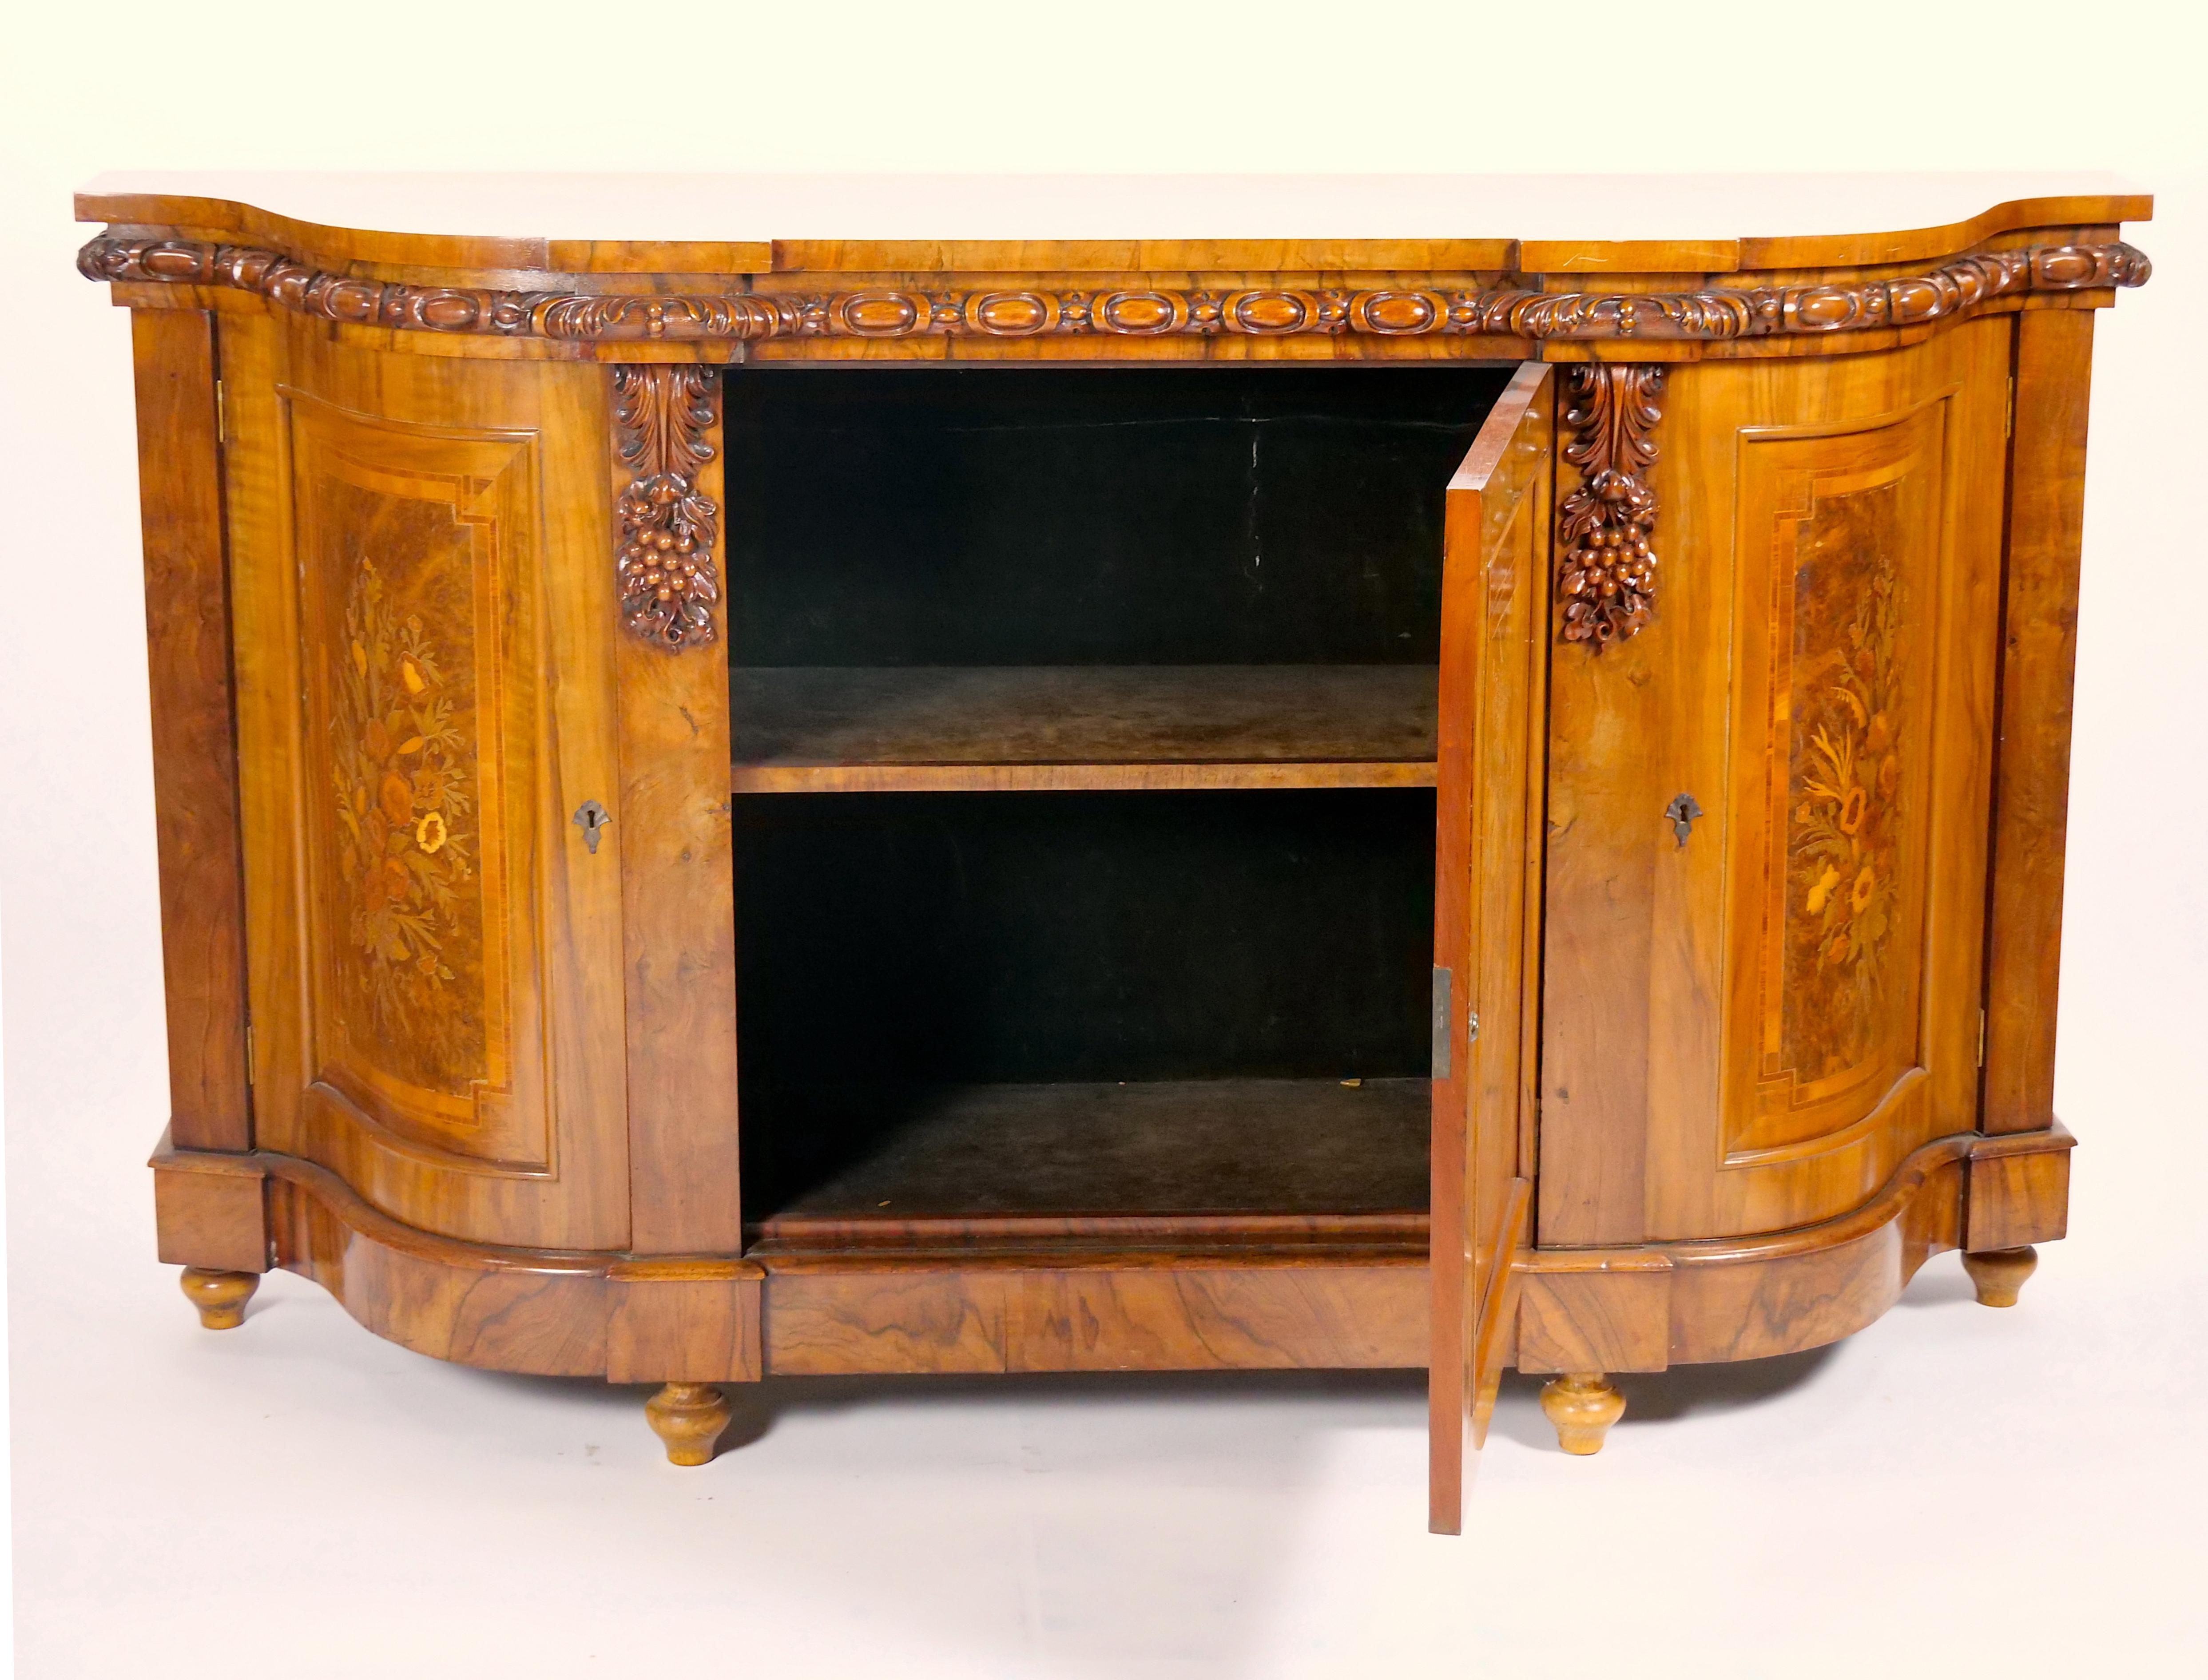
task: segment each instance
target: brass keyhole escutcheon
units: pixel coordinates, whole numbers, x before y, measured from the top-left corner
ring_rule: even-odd
[[[1693,821],[1705,814],[1691,794],[1683,792],[1676,795],[1665,807],[1664,815],[1672,825],[1678,848],[1683,849],[1689,837]]]
[[[593,799],[586,801],[575,811],[571,820],[583,831],[587,849],[593,855],[597,850],[601,831],[610,824],[610,815],[600,802]]]

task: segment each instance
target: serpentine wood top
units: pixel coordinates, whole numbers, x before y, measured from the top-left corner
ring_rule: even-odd
[[[886,273],[1488,271],[1529,274],[1706,274],[1913,262],[1956,253],[2024,229],[2109,227],[2151,216],[2151,200],[2109,174],[1762,176],[1052,176],[399,175],[155,171],[102,175],[76,196],[77,218],[180,237],[275,246],[297,261],[343,265],[381,279],[513,285],[523,275]]]

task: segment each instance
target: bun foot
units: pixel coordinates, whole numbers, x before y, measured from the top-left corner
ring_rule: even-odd
[[[1989,1307],[2006,1308],[2017,1304],[2020,1289],[2036,1269],[2037,1258],[2034,1247],[2027,1246],[1963,1255],[1963,1263],[1974,1285],[1978,1303]]]
[[[1550,1381],[1540,1392],[1542,1409],[1557,1431],[1561,1449],[1569,1455],[1590,1455],[1601,1450],[1608,1430],[1625,1411],[1624,1397],[1605,1382],[1601,1373],[1569,1373]]]
[[[645,1403],[646,1419],[665,1445],[669,1461],[680,1467],[704,1466],[713,1458],[715,1443],[730,1419],[733,1411],[719,1388],[709,1383],[668,1383]]]
[[[212,1331],[236,1329],[243,1322],[246,1304],[257,1289],[261,1278],[255,1274],[187,1267],[180,1278],[180,1287],[197,1310],[202,1327]]]

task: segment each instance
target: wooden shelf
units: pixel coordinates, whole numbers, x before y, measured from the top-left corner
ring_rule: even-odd
[[[1061,1234],[1125,1235],[1144,1223],[1177,1233],[1331,1235],[1416,1240],[1424,1235],[1428,1207],[1430,1082],[1420,1077],[1361,1080],[1230,1078],[1177,1081],[957,1085],[891,1097],[805,1099],[809,1125],[842,1126],[868,1140],[847,1163],[794,1197],[759,1228],[763,1238],[795,1242],[1007,1234],[1047,1227]]]
[[[1431,666],[1275,666],[740,668],[732,671],[733,790],[740,793],[1379,787],[1432,787],[1435,778],[1437,673]]]

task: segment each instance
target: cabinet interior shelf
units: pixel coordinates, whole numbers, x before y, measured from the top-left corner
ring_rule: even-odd
[[[1143,1228],[1257,1239],[1270,1235],[1420,1241],[1427,1224],[1429,1083],[1421,1077],[1362,1079],[1260,1078],[952,1084],[890,1094],[807,1094],[800,1100],[820,1130],[864,1139],[788,1191],[759,1234],[786,1243],[1039,1233],[1045,1226],[1063,1234],[1134,1235]]]
[[[733,790],[739,793],[998,791],[1388,787],[1432,787],[1436,776],[1437,669],[1422,665],[1041,666],[735,669],[732,673]]]

